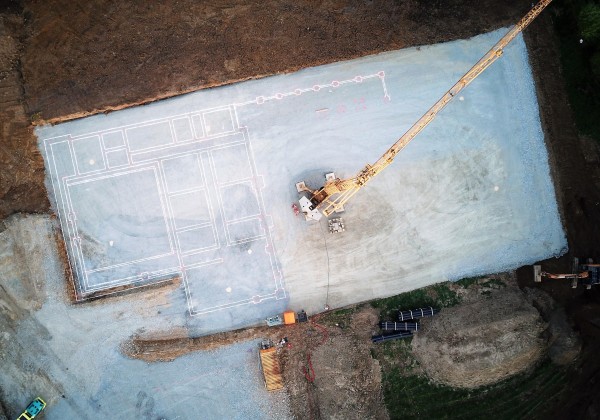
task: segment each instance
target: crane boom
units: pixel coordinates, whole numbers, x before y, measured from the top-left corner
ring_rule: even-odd
[[[541,0],[515,25],[465,74],[416,122],[373,164],[368,164],[352,178],[344,179],[335,179],[327,181],[321,189],[313,191],[302,183],[298,184],[299,191],[308,191],[310,195],[311,210],[320,210],[326,217],[336,211],[342,211],[345,203],[361,188],[384,169],[391,164],[397,154],[411,142],[437,115],[457,94],[476,78],[502,55],[505,47],[521,32],[550,4],[552,0]]]

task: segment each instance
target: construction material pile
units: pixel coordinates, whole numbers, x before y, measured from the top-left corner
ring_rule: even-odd
[[[382,331],[381,335],[372,336],[372,342],[375,343],[402,338],[412,337],[414,333],[419,330],[419,319],[432,316],[439,312],[439,309],[430,307],[399,311],[398,318],[398,322],[383,321],[378,325]]]

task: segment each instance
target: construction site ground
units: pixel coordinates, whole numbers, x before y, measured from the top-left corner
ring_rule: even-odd
[[[359,5],[323,3],[318,6],[262,2],[246,5],[232,3],[226,7],[170,3],[159,8],[135,4],[114,6],[98,1],[79,5],[68,2],[26,2],[24,10],[11,2],[2,15],[0,63],[2,79],[2,135],[0,192],[2,214],[49,211],[42,161],[29,122],[104,111],[209,86],[409,46],[468,37],[512,23],[531,5],[527,2],[509,5],[497,1],[441,5],[434,2],[393,4],[369,2]],[[2,402],[7,415],[16,416],[32,393],[48,393],[57,413],[70,413],[74,415],[153,418],[179,402],[178,398],[160,400],[142,390],[121,394],[102,380],[101,367],[89,367],[84,378],[71,374],[64,360],[74,360],[74,366],[90,366],[89,355],[100,349],[105,358],[123,364],[123,373],[115,372],[116,379],[127,375],[127,370],[148,366],[148,373],[139,377],[146,384],[151,377],[172,375],[181,369],[123,361],[119,345],[133,334],[145,334],[144,311],[177,311],[165,303],[165,295],[176,293],[179,284],[137,295],[133,306],[131,295],[72,307],[59,261],[30,247],[37,237],[53,243],[51,222],[44,217],[7,220],[4,237],[19,238],[22,255],[4,255],[5,273],[37,254],[42,268],[33,272],[25,263],[3,282],[3,355],[12,388],[2,384]],[[525,35],[532,65],[560,211],[570,247],[569,255],[546,263],[548,269],[567,271],[571,255],[598,257],[595,247],[598,236],[598,146],[576,135],[560,78],[559,61],[549,16],[542,16]],[[598,330],[591,321],[598,317],[598,292],[571,291],[567,284],[549,283],[540,285],[565,307],[584,340],[583,354],[569,379],[572,395],[561,401],[561,414],[589,415],[599,409],[589,406],[598,388],[587,384],[598,376],[598,362],[593,356],[598,347]],[[226,390],[257,383],[259,374],[250,364],[255,358],[242,358],[239,351],[246,344],[249,352],[257,351],[251,342],[239,345],[236,352],[216,351],[212,364],[232,366],[229,384],[219,384]],[[284,418],[287,408],[286,397],[280,394],[272,402],[244,390],[242,402],[233,393],[232,400],[214,400],[214,407],[226,406],[250,416],[271,415],[274,409]],[[59,326],[61,337],[75,337],[57,344],[43,324]],[[519,270],[519,284],[531,286],[531,271]],[[78,396],[79,385],[97,390],[95,397]],[[119,331],[118,322],[133,312],[140,315]],[[96,320],[103,313],[113,321],[99,329]],[[122,406],[103,408],[101,399],[124,402]],[[174,332],[168,321],[152,328]],[[207,398],[230,398],[206,389]],[[99,334],[89,342],[76,334]],[[207,358],[193,360],[201,370]],[[238,373],[240,365],[249,366],[249,372]],[[181,386],[181,381],[173,376],[172,386]],[[17,330],[31,332],[30,336],[17,335]],[[183,328],[177,336],[184,337],[189,333]],[[307,393],[307,403],[318,397]],[[152,303],[138,305],[141,297]],[[169,16],[167,24],[156,16]],[[302,54],[289,54],[292,47]],[[152,388],[160,395],[160,384]]]
[[[468,87],[385,171],[347,205],[343,215],[346,232],[330,235],[325,220],[313,224],[294,214],[291,207],[298,195],[294,183],[300,180],[318,187],[333,168],[338,176],[345,179],[367,162],[372,162],[503,35],[503,29],[466,40],[381,54],[197,92],[141,106],[36,129],[50,182],[49,193],[60,221],[77,290],[98,292],[119,285],[174,276],[182,277],[186,303],[171,302],[195,316],[186,322],[198,335],[253,324],[287,307],[311,313],[395,294],[441,281],[506,270],[561,254],[566,247],[550,175],[532,79],[522,38],[517,38],[496,65]]]

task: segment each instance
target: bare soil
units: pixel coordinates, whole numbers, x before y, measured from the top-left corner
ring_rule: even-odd
[[[412,341],[412,352],[427,376],[435,382],[455,388],[476,388],[493,384],[530,369],[538,363],[546,353],[548,339],[542,335],[549,325],[542,319],[538,310],[526,299],[526,295],[517,287],[515,279],[507,277],[501,286],[485,290],[486,294],[482,295],[475,287],[465,291],[473,296],[456,306],[443,309],[440,315],[421,322],[422,330],[415,335]]]
[[[278,351],[284,377],[285,389],[290,398],[291,410],[294,418],[329,419],[387,419],[388,415],[384,405],[381,387],[381,371],[378,361],[372,357],[370,352],[371,344],[369,338],[379,318],[378,311],[366,306],[350,318],[349,329],[343,330],[331,323],[320,324],[320,317],[315,317],[306,323],[274,327],[260,326],[194,338],[188,338],[183,330],[179,336],[135,336],[121,345],[121,352],[126,356],[150,362],[160,362],[169,361],[193,351],[206,351],[252,339],[271,339],[275,344],[285,337],[289,344],[281,346]]]
[[[558,203],[569,246],[569,252],[562,257],[541,262],[544,271],[560,273],[570,273],[572,257],[591,258],[600,261],[600,250],[598,243],[600,232],[600,152],[598,143],[579,135],[576,128],[561,73],[558,43],[552,28],[551,13],[541,15],[524,33],[536,84],[541,117],[550,158],[551,170],[556,190]],[[582,288],[572,289],[569,281],[548,281],[538,284],[533,282],[532,267],[523,267],[517,271],[519,285],[523,287],[540,288],[552,296],[566,311],[568,317],[583,341],[582,354],[573,370],[569,386],[571,390],[566,399],[558,404],[555,418],[596,418],[600,417],[600,361],[597,355],[600,349],[600,291],[598,287],[588,290]]]
[[[55,122],[99,112],[106,112],[212,86],[296,70],[300,68],[396,49],[468,37],[513,23],[530,6],[527,0],[505,2],[496,0],[404,1],[296,1],[288,0],[199,2],[194,0],[151,2],[140,0],[121,2],[98,0],[79,2],[67,0],[0,1],[0,145],[0,220],[15,212],[48,212],[49,206],[44,180],[43,162],[29,123]]]
[[[22,44],[25,34],[24,20],[22,14],[8,12],[0,14],[0,220],[15,212],[26,212],[31,213],[48,211],[49,204],[44,182],[45,171],[42,158],[37,148],[37,142],[33,134],[31,124],[23,102],[23,85],[21,75],[20,57],[22,53]]]
[[[53,0],[54,1],[25,1],[25,14],[28,18],[28,36],[23,45],[22,64],[28,110],[49,121],[77,115],[111,109],[234,81],[293,71],[300,68],[401,48],[473,36],[514,22],[529,6],[529,1],[513,1],[508,4],[494,0],[466,1],[351,1],[333,0],[317,1],[275,0],[259,1],[231,0],[216,2],[201,2],[190,0],[155,2],[140,1],[118,2],[103,0],[80,2]]]

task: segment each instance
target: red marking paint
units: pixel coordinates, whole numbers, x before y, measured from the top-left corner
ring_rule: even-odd
[[[315,92],[317,92],[322,88],[318,85],[314,85],[312,89]]]
[[[359,111],[362,110],[366,110],[367,108],[366,106],[364,97],[360,97],[362,98],[354,99],[353,101],[355,105],[355,110]]]
[[[363,77],[361,76],[356,76],[353,80],[357,83],[362,83],[363,79]]]
[[[337,81],[333,81],[331,84],[332,86],[336,88],[340,86],[340,83]]]

